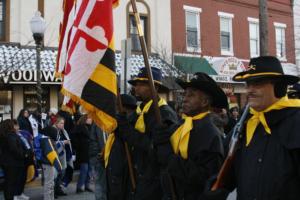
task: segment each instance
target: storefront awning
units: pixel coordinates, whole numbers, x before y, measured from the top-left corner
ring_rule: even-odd
[[[191,74],[193,74],[197,72],[203,72],[209,75],[217,75],[217,73],[211,66],[205,58],[196,57],[180,56],[174,56],[174,65],[184,72]]]
[[[20,46],[19,44],[11,43],[4,43],[0,45],[0,81],[2,80],[6,84],[36,84],[36,79],[37,75],[36,68],[36,51],[34,47]],[[41,62],[42,80],[42,84],[61,84],[61,80],[55,79],[54,73],[56,64],[57,48],[44,48],[41,52]],[[180,77],[183,73],[174,66],[168,63],[156,54],[150,54],[149,57],[149,62],[151,67],[156,67],[161,69],[163,77]],[[135,76],[140,72],[140,68],[144,67],[144,62],[142,54],[133,54],[130,58],[130,75]],[[116,51],[115,55],[116,71],[119,76],[122,72],[122,63],[121,52]]]

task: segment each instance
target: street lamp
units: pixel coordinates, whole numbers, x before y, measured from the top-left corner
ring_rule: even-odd
[[[38,105],[37,109],[40,115],[41,113],[41,107],[42,97],[41,78],[41,71],[40,64],[41,66],[40,58],[40,54],[42,47],[42,43],[44,35],[45,30],[46,28],[46,24],[45,20],[41,17],[41,13],[38,11],[37,11],[30,21],[30,27],[33,34],[33,37],[35,41],[36,45],[36,60],[37,80],[37,105]]]

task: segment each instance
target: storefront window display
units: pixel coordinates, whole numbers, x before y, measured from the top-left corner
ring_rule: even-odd
[[[0,93],[0,121],[11,118],[11,113],[12,97],[12,91],[8,90],[1,90]]]
[[[35,111],[37,108],[37,96],[36,92],[37,90],[35,85],[30,85],[28,86],[24,86],[24,107],[28,109],[30,111]],[[49,92],[50,94],[49,87],[43,87],[42,90],[42,103],[41,101],[42,112],[44,112],[49,109],[50,105],[50,97]]]

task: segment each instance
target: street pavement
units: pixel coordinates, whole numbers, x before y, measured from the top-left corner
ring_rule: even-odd
[[[89,192],[85,192],[78,194],[76,194],[76,183],[74,182],[72,182],[67,188],[66,190],[67,196],[61,196],[57,199],[60,200],[95,200],[94,193]],[[32,185],[26,187],[24,193],[31,198],[29,199],[31,200],[43,200],[43,190],[42,186],[38,185],[35,182],[33,187]],[[4,198],[2,192],[0,192],[0,200],[4,200]]]
[[[67,188],[66,190],[67,196],[61,196],[57,199],[60,200],[95,200],[94,193],[89,192],[79,193],[81,194],[76,194],[76,183],[74,182],[72,182]],[[31,200],[43,200],[43,190],[39,180],[36,181],[28,186],[26,186],[25,191],[24,193],[29,196]],[[231,193],[227,200],[235,200],[236,198],[236,193],[234,192],[232,193]],[[0,200],[4,200],[2,192],[0,192]]]

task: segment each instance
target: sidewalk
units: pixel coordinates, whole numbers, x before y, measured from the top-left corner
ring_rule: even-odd
[[[61,196],[57,199],[60,200],[94,200],[94,193],[86,192],[78,194],[76,194],[76,182],[72,182],[68,187],[66,191],[66,193],[69,195],[65,196]],[[30,197],[30,200],[43,200],[43,188],[40,186],[36,186],[38,187],[29,187],[25,188],[25,194]],[[4,200],[2,192],[0,192],[0,200]]]
[[[94,193],[86,192],[78,194],[76,194],[76,184],[78,179],[79,173],[79,171],[74,171],[73,178],[73,180],[66,189],[67,196],[61,196],[57,199],[60,200],[94,200]],[[31,200],[43,200],[43,188],[41,182],[41,177],[37,177],[33,182],[29,183],[25,186],[25,190],[24,193],[31,198],[29,199]],[[4,200],[3,193],[4,192],[0,191],[0,200]]]

